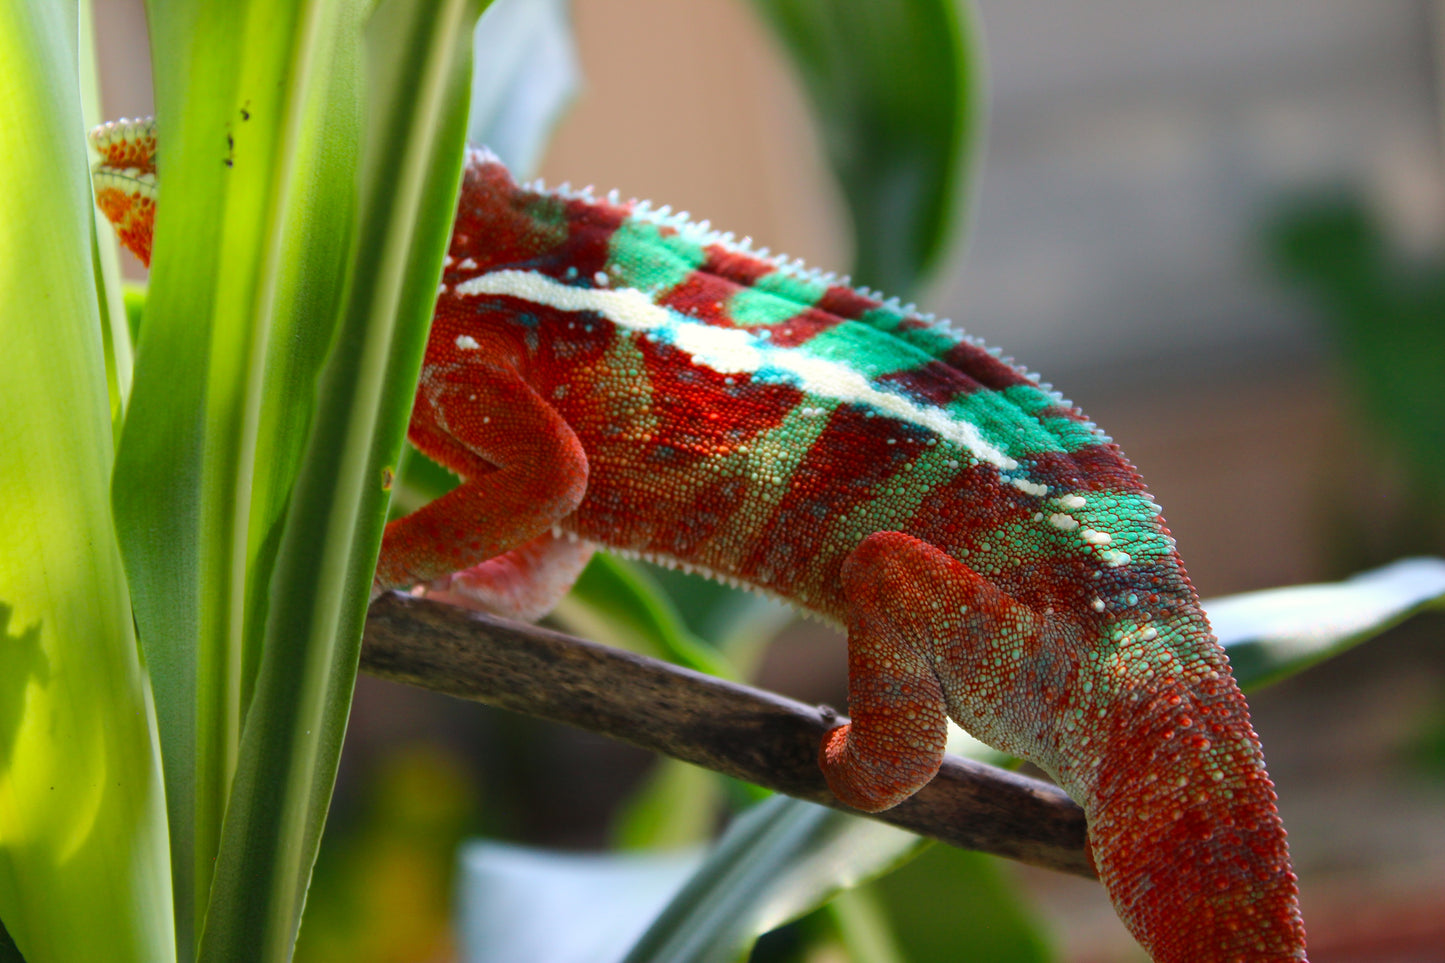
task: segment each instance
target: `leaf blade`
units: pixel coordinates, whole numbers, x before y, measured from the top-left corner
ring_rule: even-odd
[[[378,241],[355,247],[335,347],[325,364],[315,420],[311,427],[278,548],[261,659],[217,862],[216,881],[202,944],[202,959],[244,958],[258,946],[264,958],[285,958],[292,949],[334,779],[359,656],[360,634],[389,495],[389,476],[398,459],[454,213],[462,153],[470,29],[482,6],[481,0],[445,0],[419,5],[384,0],[372,13],[365,34],[370,99],[366,104],[357,236]]]
[[[1434,558],[1405,559],[1337,582],[1295,586],[1240,594],[1203,602],[1219,642],[1226,647],[1235,676],[1243,688],[1259,688],[1291,676],[1368,640],[1421,611],[1445,608],[1445,560]]]
[[[629,951],[624,963],[649,963],[682,959],[720,963],[732,958],[755,937],[823,904],[836,893],[895,867],[916,852],[921,842],[912,834],[866,819],[779,795],[757,804],[737,819],[709,853],[707,858]]]
[[[964,198],[981,135],[984,112],[974,16],[953,0],[899,0],[889,3],[852,0],[752,0],[793,60],[820,125],[824,147],[853,219],[856,281],[895,294],[910,297],[944,252]]]
[[[79,87],[76,4],[0,4],[0,136],[10,144],[0,155],[0,178],[25,188],[0,195],[0,339],[7,369],[0,381],[0,482],[7,494],[0,502],[0,911],[8,936],[32,959],[173,959],[169,858],[154,717],[133,634],[127,589],[109,506],[108,483],[113,454],[111,411],[92,258],[93,216]]]

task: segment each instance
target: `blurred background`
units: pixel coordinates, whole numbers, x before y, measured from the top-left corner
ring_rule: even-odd
[[[1139,0],[978,0],[991,116],[960,242],[919,303],[1009,352],[1062,390],[1122,444],[1158,496],[1201,596],[1334,578],[1411,553],[1445,553],[1445,158],[1442,154],[1445,4],[1424,0],[1218,0],[1205,5]],[[473,834],[574,849],[603,846],[618,808],[653,764],[645,754],[587,735],[363,677],[297,959],[447,960],[456,952],[447,924],[456,841]],[[796,82],[749,5],[735,0],[573,0],[583,86],[541,166],[548,182],[588,183],[669,204],[825,268],[849,263],[848,228]],[[1418,619],[1361,649],[1251,698],[1292,840],[1314,961],[1445,961],[1445,617]],[[1032,893],[1023,910],[1045,929],[1055,958],[1076,961],[1142,960],[1096,885],[1000,863]],[[844,704],[844,659],[838,637],[812,623],[791,627],[764,657],[759,683],[807,701]],[[108,116],[150,113],[140,0],[97,0]],[[949,913],[943,891],[924,913]],[[915,945],[909,959],[941,958]]]

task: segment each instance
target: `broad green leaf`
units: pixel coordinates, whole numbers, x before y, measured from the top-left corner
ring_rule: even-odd
[[[291,951],[336,772],[359,656],[361,630],[390,492],[453,220],[463,152],[471,32],[483,0],[439,0],[429,3],[382,0],[365,23],[359,216],[335,342],[321,374],[318,401],[279,538],[255,693],[247,715],[201,948],[202,959],[287,958]],[[306,40],[322,46],[356,41],[342,30],[357,23],[343,18],[317,24]]]
[[[917,859],[867,887],[886,911],[903,958],[910,960],[965,959],[987,960],[991,963],[1041,963],[1054,958],[1044,931],[1029,904],[1003,863],[989,855],[933,844]]]
[[[1218,640],[1226,647],[1235,676],[1243,688],[1259,688],[1295,674],[1374,637],[1419,612],[1430,609],[1445,610],[1445,560],[1434,558],[1406,559],[1338,582],[1297,586],[1240,594],[1203,602]]]
[[[856,250],[854,279],[895,295],[911,296],[944,252],[963,199],[983,127],[983,77],[970,4],[950,0],[752,0],[792,58],[819,122],[823,146],[852,216]]]
[[[611,837],[614,847],[630,850],[663,849],[705,843],[715,833],[718,817],[725,799],[726,777],[706,769],[670,758],[658,758],[647,776],[612,820]]]
[[[718,842],[705,861],[627,954],[626,963],[685,960],[708,963],[728,961],[759,935],[815,909],[841,891],[894,868],[916,851],[916,836],[884,824],[777,795],[757,805],[738,818]]]
[[[343,42],[362,2],[266,0],[220,4],[188,0],[152,0],[147,4],[163,170],[149,290],[130,405],[117,458],[112,494],[143,647],[153,674],[165,761],[177,908],[177,946],[190,959],[201,927],[265,623],[266,587],[300,448],[310,423],[317,367],[334,331],[342,256],[349,246],[357,113],[354,42]]]
[[[1388,534],[1393,541],[1420,548],[1438,546],[1445,528],[1445,420],[1438,416],[1439,388],[1445,381],[1445,259],[1438,250],[1424,257],[1399,249],[1365,191],[1333,191],[1292,199],[1267,227],[1266,240],[1274,267],[1309,294],[1363,414],[1369,419],[1371,442],[1388,444],[1397,451],[1409,490],[1401,501],[1410,509]]]
[[[92,209],[80,93],[77,6],[48,1],[0,3],[0,141],[0,179],[12,187],[0,197],[0,357],[7,369],[0,379],[0,698],[0,914],[10,937],[32,963],[50,960],[165,960],[173,958],[169,858],[155,721],[133,631],[124,572],[113,529],[107,489],[113,455],[111,409],[92,256]]]
[[[869,887],[862,887],[839,893],[826,908],[840,939],[847,950],[849,963],[907,963],[907,959],[899,948],[886,912]]]
[[[570,26],[569,0],[498,0],[486,12],[476,28],[468,139],[475,144],[489,146],[518,179],[530,177],[538,165],[551,132],[575,96],[582,77]]]
[[[694,849],[659,853],[596,854],[564,853],[530,849],[487,841],[469,844],[460,852],[459,938],[465,963],[617,963],[700,863],[703,856]]]

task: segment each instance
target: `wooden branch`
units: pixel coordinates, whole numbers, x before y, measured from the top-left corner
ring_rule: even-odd
[[[374,675],[594,731],[811,802],[846,810],[828,791],[816,759],[822,736],[836,723],[825,710],[670,664],[533,626],[506,621],[432,601],[391,592],[372,603],[367,619],[360,667]],[[944,842],[1086,877],[1095,875],[1084,848],[1085,822],[1081,809],[1053,785],[950,755],[936,779],[906,802],[873,818]]]

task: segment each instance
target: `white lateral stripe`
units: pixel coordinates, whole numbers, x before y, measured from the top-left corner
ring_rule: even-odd
[[[505,295],[564,311],[593,311],[621,328],[655,333],[702,365],[722,373],[779,372],[808,394],[871,407],[889,417],[919,426],[970,451],[975,458],[1003,470],[1016,469],[1019,463],[986,440],[975,425],[951,419],[940,409],[922,407],[902,396],[877,389],[862,374],[835,362],[805,354],[795,349],[774,347],[746,331],[696,323],[654,302],[636,288],[598,289],[572,286],[529,271],[505,270],[485,274],[455,285],[458,296]]]

